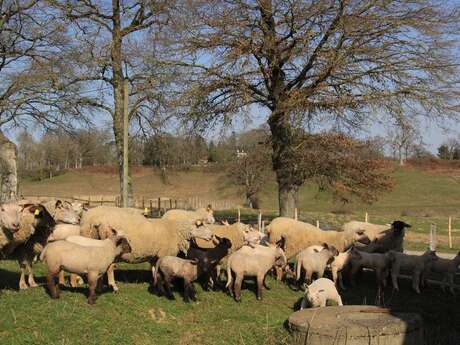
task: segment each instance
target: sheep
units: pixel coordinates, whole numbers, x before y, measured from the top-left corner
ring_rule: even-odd
[[[5,248],[12,242],[13,238],[13,234],[19,231],[21,227],[21,218],[24,207],[14,203],[8,203],[4,204],[0,204],[0,257],[5,254],[3,250]]]
[[[198,219],[208,224],[215,224],[215,219],[213,215],[213,210],[211,205],[209,205],[205,208],[200,208],[194,211],[190,211],[177,209],[169,210],[162,216],[162,219],[166,219],[180,221],[189,221],[195,223]]]
[[[348,265],[353,247],[350,247],[347,251],[340,253],[334,259],[330,264],[331,271],[333,280],[336,285],[337,286],[344,290],[345,290],[345,285],[344,287],[342,276],[342,272],[347,265]]]
[[[397,252],[391,251],[395,258],[391,268],[391,275],[393,288],[395,291],[399,291],[398,280],[398,276],[400,272],[401,268],[412,272],[412,287],[416,293],[420,294],[420,278],[426,276],[430,269],[434,261],[439,260],[434,251],[428,250],[422,255],[410,255]]]
[[[278,217],[271,222],[267,228],[270,243],[273,244],[284,242],[283,247],[288,259],[293,257],[302,250],[312,245],[326,243],[335,247],[340,252],[344,252],[353,244],[357,242],[369,243],[369,239],[362,230],[340,231],[323,231],[312,225],[289,218],[283,217]]]
[[[264,233],[260,231],[256,230],[252,228],[250,228],[244,232],[244,244],[252,246],[256,244],[264,244],[262,245],[268,244],[268,236]]]
[[[52,232],[48,238],[49,243],[50,242],[59,240],[63,240],[70,236],[73,236],[80,235],[80,225],[68,224],[62,223],[60,224],[56,224]]]
[[[191,225],[188,221],[176,221],[165,219],[146,219],[144,216],[128,213],[119,208],[101,206],[90,209],[83,215],[81,223],[81,235],[97,239],[102,239],[106,238],[112,227],[123,232],[129,238],[132,248],[132,252],[121,256],[120,260],[130,263],[150,262],[153,277],[154,273],[156,260],[164,256],[175,256],[180,252],[186,253],[190,245],[190,239],[194,238],[203,238],[207,240],[212,238],[212,233],[207,227]],[[114,289],[114,292],[118,291],[114,278],[113,266],[107,271],[109,283]]]
[[[233,288],[234,297],[237,302],[241,302],[241,288],[242,282],[245,276],[255,276],[257,281],[257,299],[262,300],[262,284],[267,288],[265,284],[265,276],[267,273],[275,264],[286,265],[287,261],[286,257],[282,249],[272,245],[268,246],[256,245],[255,248],[244,246],[229,256],[227,264],[227,282],[226,287],[232,292],[232,271],[235,275],[235,280]]]
[[[63,202],[59,199],[55,201],[53,200],[43,203],[43,205],[51,215],[56,222],[57,223],[75,224],[79,224],[80,220],[80,215],[76,212],[80,211],[75,211],[72,204],[67,202]]]
[[[217,244],[215,248],[207,249],[202,249],[192,246],[188,249],[187,254],[187,259],[198,259],[199,264],[199,268],[201,272],[205,277],[205,287],[207,290],[207,285],[211,277],[215,288],[218,283],[217,275],[218,271],[216,269],[219,263],[229,252],[232,247],[232,241],[226,238],[222,238],[215,236],[216,241],[217,239]]]
[[[450,293],[454,296],[454,277],[457,271],[460,264],[460,250],[455,257],[451,259],[442,258],[438,257],[438,259],[432,262],[431,267],[432,272],[440,273],[444,275],[442,285],[442,290],[445,291],[445,287],[448,283]],[[429,273],[425,271],[423,275],[422,282],[426,282],[426,274]]]
[[[174,296],[171,291],[170,285],[172,278],[182,278],[184,286],[184,301],[188,303],[191,298],[194,302],[196,300],[195,291],[191,283],[196,280],[198,276],[198,259],[188,260],[173,256],[164,256],[159,259],[156,264],[153,282],[154,286],[157,286],[161,294],[165,295],[170,299],[174,299]]]
[[[325,278],[320,278],[315,281],[311,284],[306,287],[303,299],[302,300],[300,308],[301,310],[306,308],[308,304],[312,307],[325,307],[327,300],[332,300],[336,302],[339,306],[343,306],[342,300],[339,294],[333,281],[329,279]]]
[[[353,248],[351,252],[350,258],[351,270],[351,278],[362,268],[372,269],[375,271],[377,283],[379,288],[386,286],[386,282],[390,271],[391,266],[395,259],[394,250],[386,253],[373,253],[361,252]]]
[[[369,237],[370,242],[367,246],[357,245],[360,251],[384,253],[390,250],[394,250],[398,252],[403,252],[403,244],[405,233],[405,228],[409,228],[412,226],[402,221],[398,220],[393,222],[389,225],[381,225],[363,222],[353,221],[347,223],[343,225],[343,231],[364,230],[365,234]]]
[[[58,299],[60,294],[59,285],[55,283],[55,279],[62,269],[69,272],[80,274],[86,273],[88,277],[89,288],[88,301],[89,304],[94,304],[96,299],[95,290],[100,276],[104,274],[117,257],[131,252],[131,248],[125,236],[118,236],[115,231],[112,236],[102,241],[103,246],[84,246],[66,241],[57,241],[50,243],[45,247],[40,256],[41,261],[45,262],[48,268],[47,279],[47,285],[51,298]]]
[[[339,254],[336,248],[332,246],[328,246],[325,242],[321,250],[317,251],[317,246],[307,248],[299,253],[296,257],[296,261],[295,265],[296,269],[296,280],[300,281],[302,268],[305,272],[305,280],[308,285],[311,281],[312,273],[316,273],[318,278],[323,277],[324,271],[327,265],[328,264],[333,261],[335,256]]]

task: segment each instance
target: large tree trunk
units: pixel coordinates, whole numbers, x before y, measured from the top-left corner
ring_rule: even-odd
[[[18,187],[17,178],[17,149],[15,144],[10,141],[5,137],[0,130],[0,202],[7,202],[16,201],[17,197],[17,191]]]
[[[124,88],[123,90],[124,77],[122,67],[122,40],[121,25],[120,4],[120,0],[112,0],[113,14],[112,46],[111,51],[111,59],[113,76],[112,79],[112,84],[114,91],[114,102],[113,127],[117,152],[119,174],[120,186],[120,197],[121,203],[123,206],[124,179],[123,168],[124,164],[123,155],[123,135],[124,131],[123,124],[123,104]],[[133,195],[131,178],[129,168],[128,166],[128,206],[133,206]]]
[[[297,166],[297,156],[295,150],[295,146],[297,139],[296,135],[289,122],[288,114],[274,110],[268,121],[271,129],[273,154],[272,157],[273,168],[276,174],[278,184],[279,198],[279,210],[280,216],[290,217],[294,217],[294,210],[298,205],[298,191],[304,180],[302,172]]]

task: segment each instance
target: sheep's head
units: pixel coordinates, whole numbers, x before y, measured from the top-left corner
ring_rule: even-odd
[[[353,238],[354,242],[356,242],[367,245],[370,243],[370,239],[369,238],[366,234],[364,230],[360,229],[359,229],[355,231],[354,230]]]
[[[404,230],[405,228],[409,228],[412,226],[402,221],[396,220],[398,221],[394,221],[391,225],[395,235],[399,235],[404,234]]]
[[[63,203],[61,200],[57,200],[56,205],[55,203],[55,208],[53,217],[57,223],[61,223],[74,224],[74,225],[79,224],[80,220],[80,217],[78,213],[73,209],[72,204],[71,204],[67,202]]]
[[[227,238],[222,238],[218,236],[214,236],[218,243],[217,242],[217,247],[221,248],[230,249],[232,246],[231,240]]]
[[[118,231],[111,227],[108,228],[110,228],[110,232],[111,234],[109,238],[113,241],[114,241],[116,247],[121,249],[120,251],[120,255],[125,254],[127,254],[132,252],[132,248],[127,237],[126,236],[119,233]]]
[[[312,293],[309,291],[309,287],[307,286],[304,293],[305,297],[305,299],[309,302],[310,306],[318,306],[320,305],[320,301],[319,294],[317,293]],[[324,290],[319,290],[322,291]]]
[[[423,257],[425,262],[430,262],[438,260],[440,258],[436,255],[436,251],[430,250],[428,250],[424,252],[422,256]]]
[[[199,226],[201,227],[196,227],[191,229],[190,234],[191,237],[194,238],[200,238],[208,241],[212,239],[213,235],[212,231],[208,228],[204,226]]]
[[[40,204],[36,205],[28,205],[23,208],[34,215],[34,222],[33,227],[36,229],[40,229],[46,231],[51,232],[56,222],[48,211],[45,206]]]
[[[0,204],[0,222],[2,227],[12,233],[16,232],[20,229],[21,223],[21,213],[24,208],[16,204],[10,203],[5,204]]]

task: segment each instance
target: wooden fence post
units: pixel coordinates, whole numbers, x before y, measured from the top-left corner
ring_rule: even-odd
[[[160,213],[161,205],[161,197],[158,197],[158,213]]]
[[[262,232],[265,233],[265,221],[262,221]]]
[[[142,196],[142,209],[145,209],[145,203],[144,196]]]
[[[437,244],[436,231],[436,224],[432,223],[430,229],[430,250],[435,251],[436,249]]]
[[[449,217],[448,222],[448,228],[449,244],[449,248],[452,248],[452,217]]]
[[[103,205],[103,198],[101,195],[101,200],[100,203],[102,207]]]
[[[174,208],[173,207],[173,202],[171,198],[170,198],[169,202],[170,200],[170,209]]]
[[[262,225],[262,213],[263,212],[259,211],[258,220],[258,229],[260,232]]]
[[[365,222],[368,223],[368,212],[366,212],[365,215]]]
[[[240,209],[238,206],[237,213],[237,221],[239,224],[241,220],[241,216]]]
[[[153,217],[153,210],[152,199],[149,200],[150,208],[150,217]]]
[[[316,220],[316,227],[319,228],[320,228],[320,225],[319,220]]]
[[[298,210],[296,207],[294,210],[294,218],[297,222],[298,218]]]

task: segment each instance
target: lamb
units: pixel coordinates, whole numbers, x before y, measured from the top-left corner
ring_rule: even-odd
[[[262,284],[267,288],[265,284],[265,277],[267,273],[275,264],[285,266],[287,262],[286,256],[281,248],[272,245],[268,246],[256,245],[255,248],[244,246],[229,256],[227,264],[227,282],[226,286],[232,292],[232,271],[235,275],[235,279],[233,289],[234,297],[237,302],[241,302],[241,287],[244,277],[249,276],[255,276],[257,280],[257,299],[262,300]]]
[[[392,263],[395,261],[394,250],[383,254],[381,253],[371,253],[361,252],[355,249],[352,249],[350,258],[351,268],[351,278],[362,268],[372,269],[375,270],[378,287],[385,287]]]
[[[166,219],[180,221],[189,221],[195,223],[198,219],[208,224],[215,224],[215,219],[213,215],[213,210],[211,205],[209,205],[205,208],[200,208],[194,211],[190,211],[177,209],[169,210],[162,216],[162,219]]]
[[[46,263],[48,269],[47,278],[47,286],[52,298],[57,299],[60,293],[59,286],[55,283],[55,279],[59,273],[61,269],[72,273],[81,274],[86,273],[88,277],[89,288],[88,301],[89,304],[94,304],[96,299],[95,290],[100,276],[105,273],[110,265],[121,255],[132,252],[126,237],[117,235],[115,231],[111,237],[101,241],[104,242],[102,246],[84,246],[66,241],[58,241],[50,243],[46,246],[40,256],[40,259]]]
[[[460,250],[453,259],[439,258],[431,263],[431,271],[438,273],[444,274],[443,280],[442,289],[444,291],[447,284],[449,285],[449,290],[452,295],[455,295],[454,290],[454,277],[457,271],[460,264]],[[425,271],[422,281],[424,282],[426,279],[426,274],[429,273]]]
[[[176,221],[165,219],[147,219],[143,216],[139,215],[134,215],[119,208],[101,206],[90,209],[83,215],[81,225],[81,235],[97,239],[105,239],[110,232],[111,227],[123,232],[129,239],[133,251],[128,254],[123,254],[120,259],[125,262],[132,263],[149,262],[151,266],[152,275],[154,275],[156,260],[164,256],[175,256],[180,252],[186,253],[190,245],[191,238],[203,238],[207,240],[212,238],[212,233],[207,227],[191,225],[188,221]],[[113,266],[108,271],[108,279],[115,292],[118,291],[114,279]]]
[[[219,263],[221,259],[228,255],[229,251],[232,246],[231,240],[225,238],[221,238],[215,235],[215,239],[217,240],[217,245],[215,248],[207,249],[208,250],[197,248],[192,246],[188,249],[187,254],[187,258],[193,260],[198,258],[200,275],[198,276],[205,275],[205,286],[206,290],[210,277],[214,281],[214,289],[218,283],[217,271],[216,268]]]
[[[278,217],[271,222],[267,228],[270,243],[273,244],[284,242],[284,250],[288,259],[293,257],[302,250],[310,246],[325,243],[336,248],[340,252],[344,252],[356,242],[369,243],[369,239],[365,234],[363,230],[337,231],[323,231],[312,225],[289,218],[283,217]]]
[[[363,222],[353,221],[347,223],[343,225],[344,231],[363,230],[370,240],[370,244],[365,246],[358,245],[359,251],[383,253],[392,250],[399,252],[403,252],[403,244],[405,233],[405,228],[410,228],[410,225],[402,221],[397,220],[392,222],[390,225],[381,225]]]
[[[299,253],[296,257],[296,280],[300,281],[302,268],[305,272],[305,279],[307,284],[311,283],[312,274],[316,273],[318,278],[322,278],[326,267],[329,263],[333,261],[335,256],[339,254],[336,248],[332,246],[329,246],[325,243],[320,251],[317,251],[317,245],[313,248],[309,247]]]
[[[412,272],[412,287],[419,295],[420,291],[420,278],[426,276],[430,269],[432,265],[438,258],[434,251],[427,250],[423,255],[410,255],[392,251],[395,258],[391,270],[392,283],[394,291],[399,291],[398,281],[397,279],[400,272],[401,268]]]
[[[345,290],[345,285],[344,287],[342,276],[342,272],[347,265],[348,265],[353,247],[351,247],[346,251],[341,253],[337,256],[333,260],[330,265],[332,275],[334,283],[339,287],[344,290]]]
[[[300,308],[301,310],[306,308],[308,304],[312,307],[325,307],[327,300],[332,300],[336,302],[339,306],[343,306],[341,297],[338,292],[334,283],[330,279],[324,278],[320,278],[313,282],[313,283],[306,287],[303,299],[302,300]]]

